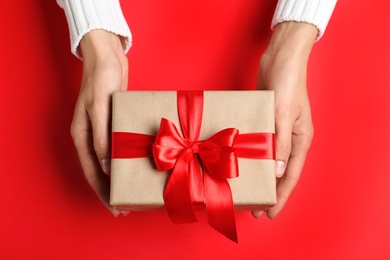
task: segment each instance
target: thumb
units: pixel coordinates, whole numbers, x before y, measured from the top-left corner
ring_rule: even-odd
[[[276,118],[276,177],[281,178],[285,172],[289,157],[290,157],[291,149],[292,145],[291,142],[292,124],[288,124],[289,120],[286,118]]]
[[[105,105],[97,107],[97,108],[92,110],[90,117],[92,126],[93,144],[94,149],[100,165],[103,171],[107,175],[111,174],[110,173],[111,168],[110,151],[110,103],[109,101]]]

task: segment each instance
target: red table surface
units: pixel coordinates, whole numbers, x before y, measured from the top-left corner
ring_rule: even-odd
[[[389,165],[390,145],[390,69],[389,2],[382,0],[376,2],[347,0],[339,1],[324,37],[315,46],[309,62],[308,85],[316,134],[301,179],[288,204],[276,220],[271,221],[263,217],[256,221],[248,212],[238,212],[237,217],[239,244],[234,244],[210,228],[203,213],[199,214],[199,223],[177,226],[171,223],[165,212],[131,213],[126,217],[114,218],[102,205],[84,179],[69,132],[69,128],[81,78],[82,63],[70,54],[68,30],[64,14],[54,0],[38,1],[1,1],[0,80],[1,89],[0,136],[0,259],[7,259],[239,259],[384,259],[389,256],[390,218],[390,169]],[[269,27],[276,1],[263,0],[233,1],[165,1],[138,0],[121,2],[134,36],[133,46],[128,55],[130,64],[129,89],[253,89],[256,81],[258,61],[271,35]]]

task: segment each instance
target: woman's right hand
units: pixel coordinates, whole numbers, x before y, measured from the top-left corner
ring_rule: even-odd
[[[84,62],[82,83],[78,99],[75,107],[73,119],[71,126],[71,133],[85,177],[88,182],[105,206],[112,212],[114,216],[118,216],[121,212],[111,207],[109,203],[110,173],[110,144],[111,122],[111,99],[113,91],[123,90],[127,90],[128,74],[128,61],[122,45],[121,37],[117,35],[104,30],[93,30],[85,35],[80,43],[80,51]],[[123,216],[128,212],[122,212]]]

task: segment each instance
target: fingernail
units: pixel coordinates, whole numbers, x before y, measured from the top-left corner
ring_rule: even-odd
[[[107,175],[111,174],[110,173],[111,167],[111,163],[110,159],[105,158],[107,159],[102,159],[101,163],[103,172]]]
[[[282,177],[285,171],[285,162],[281,161],[277,161],[276,164],[276,177],[278,178]]]
[[[131,212],[129,211],[121,211],[121,214],[125,217]]]
[[[111,211],[114,216],[117,217],[119,216],[121,212],[118,210],[114,208],[113,207],[112,211]]]
[[[253,211],[252,213],[253,217],[255,217],[257,219],[261,217],[263,215],[264,211]]]

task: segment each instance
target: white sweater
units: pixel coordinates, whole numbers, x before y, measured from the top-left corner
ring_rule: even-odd
[[[85,34],[94,29],[103,29],[124,37],[125,41],[125,52],[129,50],[132,40],[132,35],[122,12],[119,0],[57,0],[57,3],[64,9],[68,23],[70,33],[71,49],[72,53],[79,57],[78,48],[80,41]],[[337,1],[338,0],[278,0],[278,2],[271,25],[271,29],[277,24],[286,21],[291,21],[306,22],[315,25],[319,31],[317,41],[324,33]]]

